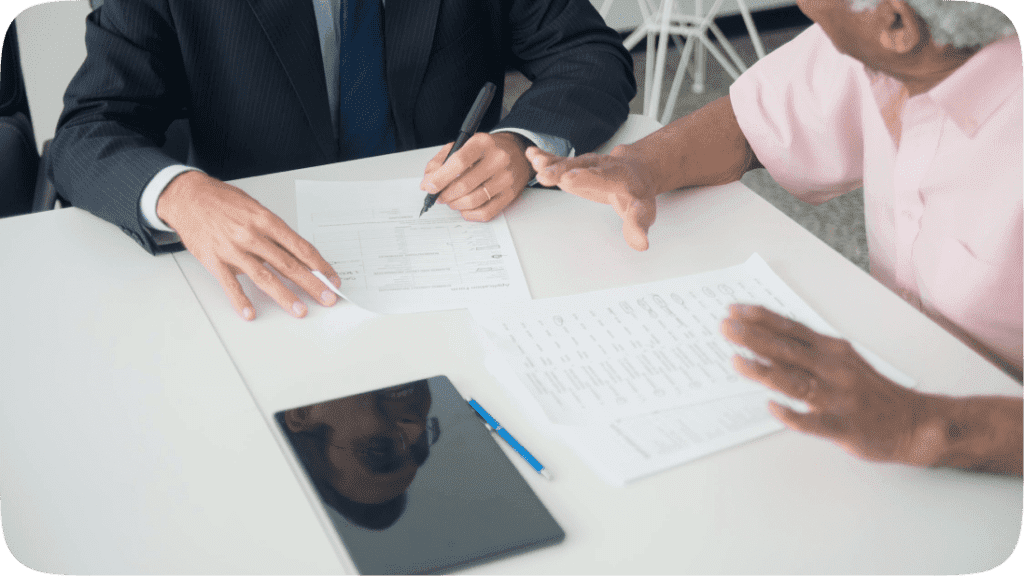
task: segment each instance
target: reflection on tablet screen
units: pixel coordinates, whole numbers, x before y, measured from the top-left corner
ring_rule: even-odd
[[[350,556],[362,573],[410,573],[443,570],[559,541],[565,535],[446,377],[436,377],[279,412],[276,418]]]

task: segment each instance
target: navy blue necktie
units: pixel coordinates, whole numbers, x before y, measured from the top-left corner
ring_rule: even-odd
[[[383,9],[381,0],[343,0],[339,21],[340,43],[339,136],[341,159],[348,160],[396,152],[396,143],[385,76],[385,60],[383,30]]]

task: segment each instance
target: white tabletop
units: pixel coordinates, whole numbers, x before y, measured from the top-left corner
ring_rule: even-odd
[[[618,488],[604,484],[566,447],[541,435],[487,371],[467,311],[372,317],[345,303],[327,309],[309,301],[309,317],[296,321],[245,283],[259,314],[255,323],[241,322],[213,278],[186,252],[152,259],[113,227],[73,209],[0,222],[0,267],[29,280],[1,283],[0,320],[5,327],[0,353],[12,356],[0,364],[2,484],[5,535],[16,554],[34,568],[47,571],[330,572],[347,568],[280,451],[280,437],[266,419],[282,409],[439,374],[447,375],[461,392],[479,399],[558,476],[553,483],[539,478],[516,456],[511,459],[568,534],[563,544],[472,568],[477,573],[640,573],[644,572],[751,573],[958,573],[982,571],[1000,564],[1017,544],[1021,524],[1022,480],[861,462],[825,441],[784,431]],[[530,190],[505,212],[534,299],[680,276],[740,263],[755,251],[828,322],[916,379],[923,391],[1021,394],[1020,386],[739,183],[713,189],[663,195],[649,251],[636,254],[622,241],[618,218],[611,209],[556,191]],[[295,226],[294,179],[368,180],[417,176],[436,148],[234,182]],[[130,457],[117,449],[116,428],[71,416],[86,408],[110,419],[113,406],[130,407],[140,415],[129,421],[140,443]],[[67,497],[47,503],[40,518],[26,512],[54,494],[85,495],[83,485],[60,473],[69,464],[101,488],[87,507]],[[25,436],[23,429],[42,416],[89,443],[96,463],[83,459],[48,427]],[[152,326],[195,322],[188,338],[168,344],[154,339]],[[40,368],[40,352],[59,327],[65,356]],[[132,371],[127,363],[140,351],[150,354],[149,367],[172,363],[180,373]],[[190,457],[188,464],[143,457],[147,447]],[[177,531],[163,523],[165,516],[198,525],[194,534]],[[102,487],[114,473],[129,490]],[[110,391],[117,405],[81,388]],[[64,396],[75,399],[42,408],[37,403]],[[43,246],[15,252],[12,241]],[[32,251],[57,264],[43,268]],[[8,519],[8,501],[23,512]],[[64,277],[78,286],[69,298]],[[203,539],[227,532],[227,542]],[[110,314],[86,314],[97,305]],[[40,466],[37,453],[54,455]],[[177,263],[188,284],[167,263]],[[126,533],[140,546],[123,545]]]

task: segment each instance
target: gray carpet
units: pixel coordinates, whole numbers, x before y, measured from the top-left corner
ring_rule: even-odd
[[[819,206],[814,206],[796,199],[774,182],[765,169],[750,171],[742,179],[743,183],[855,264],[867,271],[868,259],[864,223],[863,192],[859,189]],[[708,56],[706,60],[705,92],[697,94],[691,92],[689,79],[685,80],[670,119],[677,119],[728,93],[732,79],[712,57]],[[646,54],[641,48],[633,52],[635,70],[638,86],[638,95],[631,103],[631,113],[642,113]],[[802,31],[802,26],[762,33],[761,38],[766,50],[770,51],[791,39]],[[665,103],[678,65],[679,53],[674,46],[670,46],[660,102]],[[506,106],[510,105],[530,83],[518,73],[510,73],[506,79]],[[754,61],[754,50],[748,37],[744,36],[730,39],[739,54],[748,65]]]

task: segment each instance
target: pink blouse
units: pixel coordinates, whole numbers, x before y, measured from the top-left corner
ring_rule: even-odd
[[[902,84],[839,52],[817,24],[754,65],[731,86],[730,97],[739,124],[761,163],[778,183],[799,198],[816,205],[863,185],[871,275],[987,357],[1020,375],[1022,362],[1024,279],[1024,232],[1022,228],[1024,181],[1021,48],[1016,35],[986,46],[930,91],[909,98]]]

